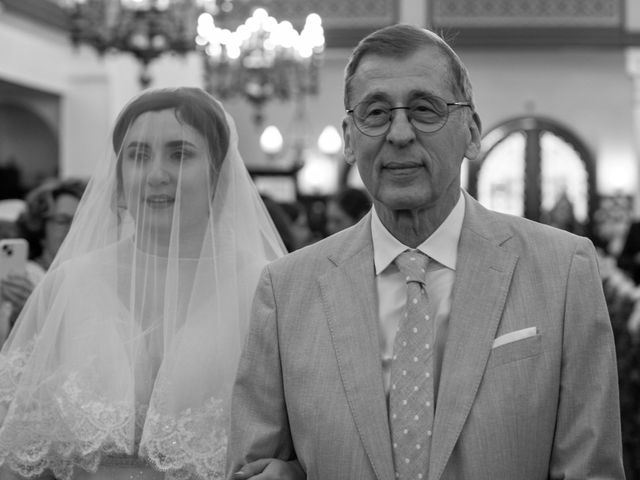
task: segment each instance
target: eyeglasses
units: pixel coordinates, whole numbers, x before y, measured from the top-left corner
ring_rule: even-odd
[[[407,106],[393,107],[388,102],[381,100],[366,100],[358,104],[352,109],[347,109],[346,113],[351,115],[358,130],[365,135],[373,137],[384,135],[389,131],[392,120],[392,111],[397,110],[407,110],[407,116],[412,126],[417,130],[424,133],[433,133],[441,129],[447,123],[450,106],[473,107],[469,102],[447,102],[438,96],[423,96],[410,101]]]

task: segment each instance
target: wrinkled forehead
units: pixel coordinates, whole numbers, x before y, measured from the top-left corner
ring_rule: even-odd
[[[443,53],[441,49],[434,45],[425,47],[405,57],[393,57],[374,54],[369,54],[363,57],[356,71],[351,84],[351,97],[354,104],[374,95],[403,101],[408,96],[417,92],[448,98],[453,94],[453,78],[449,58]]]

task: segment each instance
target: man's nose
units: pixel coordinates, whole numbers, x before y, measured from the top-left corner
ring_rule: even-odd
[[[392,112],[391,123],[387,136],[387,141],[397,146],[403,146],[411,143],[416,139],[415,130],[408,117],[406,109],[396,109]]]

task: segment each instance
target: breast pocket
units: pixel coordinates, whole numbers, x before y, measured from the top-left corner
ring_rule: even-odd
[[[492,349],[487,366],[487,370],[502,365],[538,355],[542,352],[542,338],[540,334],[515,341],[497,347]]]

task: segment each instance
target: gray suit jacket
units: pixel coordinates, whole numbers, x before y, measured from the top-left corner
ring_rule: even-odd
[[[616,364],[613,340],[593,247],[588,240],[515,217],[489,212],[465,194],[466,210],[458,251],[458,262],[435,416],[428,479],[518,480],[557,479],[623,479]],[[391,480],[394,474],[377,327],[377,303],[369,215],[356,226],[275,262],[265,268],[257,290],[250,328],[234,388],[228,458],[230,473],[246,462],[264,457],[297,458],[311,479],[334,480],[342,479]],[[494,340],[502,334],[536,326],[537,335],[492,348]]]

